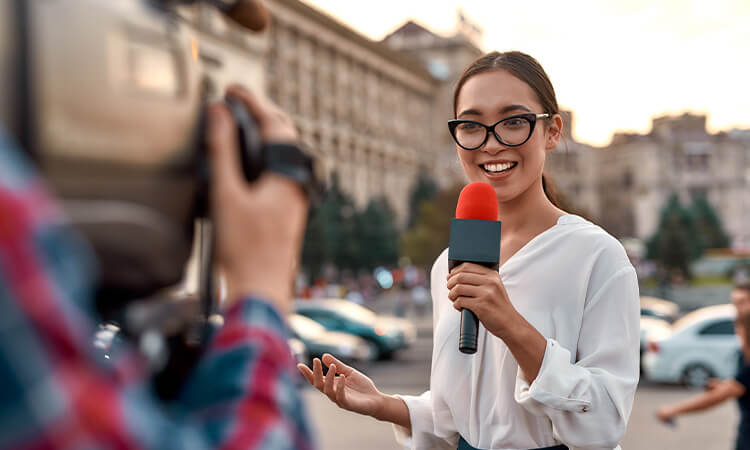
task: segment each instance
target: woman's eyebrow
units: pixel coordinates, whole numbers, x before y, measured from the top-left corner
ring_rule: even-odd
[[[475,109],[468,109],[459,113],[457,117],[460,117],[468,115],[474,115],[478,116],[482,114],[477,110]]]
[[[517,110],[521,110],[531,112],[529,108],[523,105],[517,104],[512,104],[514,105],[509,105],[502,108],[499,111],[500,114],[505,114],[509,112]],[[481,112],[475,109],[468,109],[460,112],[457,116],[457,118],[470,115],[477,116],[481,115]]]
[[[527,107],[523,105],[515,104],[513,105],[509,105],[505,107],[500,110],[500,114],[504,114],[515,110],[523,110],[528,112],[532,111]]]

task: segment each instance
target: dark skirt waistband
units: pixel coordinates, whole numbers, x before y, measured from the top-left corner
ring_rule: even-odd
[[[476,448],[467,443],[461,435],[458,444],[457,450],[482,450]],[[531,450],[569,450],[566,446],[561,444],[561,445],[536,449],[528,449]]]

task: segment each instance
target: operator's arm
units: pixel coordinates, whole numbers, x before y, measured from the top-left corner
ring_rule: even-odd
[[[269,276],[252,291],[251,275],[234,282],[234,303],[227,306],[225,324],[214,336],[177,401],[168,406],[160,403],[137,373],[136,366],[129,366],[125,378],[119,377],[110,368],[92,356],[90,341],[94,324],[88,275],[92,266],[86,247],[71,230],[30,166],[5,138],[0,135],[0,381],[0,448],[308,448],[313,446],[298,393],[292,384],[297,372],[286,342],[286,328],[280,312],[288,305],[288,281],[281,289],[279,283],[290,271]],[[267,177],[253,192],[217,190],[228,201],[254,195],[243,212],[258,222],[255,208],[266,208],[270,200],[291,192],[287,182]],[[227,164],[232,147],[215,151],[215,165]],[[306,216],[306,204],[292,203],[292,219]],[[292,240],[286,248],[272,248],[286,259],[300,239]],[[248,268],[235,263],[228,266],[237,276]],[[288,229],[289,236],[303,233],[297,222]],[[213,139],[224,139],[220,128],[213,127]],[[265,222],[257,233],[267,232],[270,226]],[[267,262],[263,270],[278,269]],[[279,236],[266,244],[271,249]],[[277,220],[272,210],[268,220]],[[260,253],[269,249],[258,246]]]

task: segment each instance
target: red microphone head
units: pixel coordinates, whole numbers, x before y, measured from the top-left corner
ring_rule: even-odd
[[[498,220],[498,207],[496,194],[492,186],[484,182],[474,182],[465,186],[460,193],[456,210],[456,219]]]

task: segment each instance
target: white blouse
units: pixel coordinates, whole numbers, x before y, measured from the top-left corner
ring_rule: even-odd
[[[599,227],[575,215],[565,215],[551,228],[536,236],[501,266],[499,272],[512,304],[548,341],[538,377],[530,385],[524,378],[508,347],[480,324],[477,353],[469,356],[458,351],[459,312],[452,307],[446,286],[448,270],[447,250],[438,257],[431,271],[434,336],[430,390],[419,396],[400,396],[408,406],[412,430],[394,425],[397,442],[411,449],[456,449],[460,434],[469,444],[480,449],[503,450],[534,449],[563,444],[572,449],[617,449],[626,429],[639,376],[639,294],[636,273],[619,242]]]

